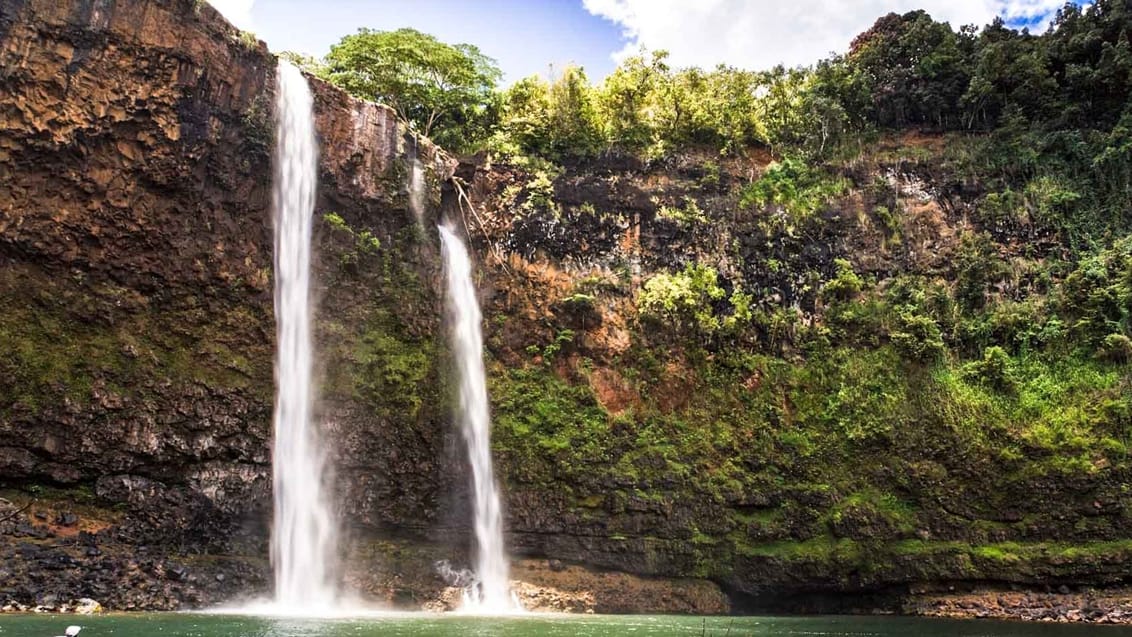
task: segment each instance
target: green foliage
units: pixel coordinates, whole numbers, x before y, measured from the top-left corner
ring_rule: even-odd
[[[540,368],[512,369],[492,376],[490,392],[493,401],[494,445],[501,450],[514,477],[537,483],[546,483],[554,477],[565,479],[585,473],[592,467],[610,463],[612,450],[608,438],[607,417],[588,388],[567,384]]]
[[[1001,230],[1007,229],[1028,219],[1023,194],[1008,189],[1002,192],[987,194],[976,210],[983,227]]]
[[[882,350],[873,354],[863,352],[845,358],[838,370],[835,388],[827,395],[825,407],[821,415],[824,421],[835,426],[848,440],[855,442],[882,442],[891,436],[893,430],[903,419],[903,411],[907,404],[905,393],[906,387],[900,380],[899,366],[893,364],[890,353]]]
[[[867,116],[883,126],[904,126],[910,124],[927,124],[939,126],[954,124],[959,111],[958,104],[969,82],[969,71],[966,57],[971,45],[969,32],[956,33],[945,23],[935,22],[926,12],[919,10],[900,15],[891,13],[877,20],[873,27],[856,37],[851,44],[848,61],[857,72],[868,79],[873,102],[867,106]]]
[[[682,272],[657,274],[646,282],[638,300],[638,306],[641,317],[667,325],[678,331],[685,330],[707,336],[731,333],[745,325],[751,318],[750,304],[752,299],[738,287],[729,295],[719,284],[719,274],[713,267],[697,264],[688,264]]]
[[[884,243],[885,247],[889,247],[901,244],[901,222],[900,211],[896,210],[891,210],[885,206],[878,206],[873,210],[874,214],[880,222],[885,231],[885,238]]]
[[[706,214],[699,207],[695,200],[690,197],[685,197],[684,205],[679,207],[660,206],[657,212],[658,218],[670,219],[686,225],[691,225],[699,223],[706,223],[708,220]]]
[[[596,156],[603,148],[604,142],[596,104],[595,92],[588,82],[584,70],[576,66],[568,66],[550,83],[537,76],[531,76],[517,82],[502,95],[501,139],[495,139],[494,146],[499,150],[530,154],[555,161],[572,160]]]
[[[1047,33],[1037,36],[1007,28],[1000,19],[980,31],[935,21],[924,10],[883,16],[852,42],[849,52],[800,68],[777,67],[760,73],[723,66],[714,69],[672,68],[666,51],[644,52],[626,58],[599,86],[591,86],[581,68],[565,67],[550,83],[532,75],[500,93],[493,90],[500,74],[492,61],[471,45],[449,45],[410,29],[386,32],[364,30],[342,39],[323,63],[291,54],[283,57],[363,97],[388,103],[421,131],[458,150],[472,150],[485,144],[503,153],[563,161],[591,158],[611,150],[655,159],[691,149],[708,148],[737,155],[766,144],[780,155],[822,159],[852,156],[875,131],[913,126],[942,130],[991,132],[970,155],[994,195],[1007,195],[1007,200],[984,202],[989,224],[1001,223],[1003,214],[1031,218],[1085,245],[1089,237],[1110,228],[1129,228],[1124,208],[1132,183],[1132,53],[1127,33],[1127,10],[1117,0],[1101,0],[1086,7],[1065,7]],[[1013,196],[1019,192],[1026,196],[1025,215]]]
[[[986,303],[989,285],[1002,275],[1002,265],[993,243],[988,235],[984,234],[968,234],[963,237],[957,252],[953,259],[956,272],[956,298],[962,308],[971,311],[982,309]]]
[[[845,259],[836,259],[834,263],[837,269],[835,277],[826,283],[823,288],[823,296],[828,300],[845,302],[853,299],[863,290],[864,282],[854,270],[851,263]]]
[[[556,355],[566,346],[573,342],[576,335],[574,331],[569,329],[563,329],[558,332],[552,342],[542,349],[540,353],[545,363],[550,364]]]
[[[890,338],[897,349],[907,359],[923,363],[935,362],[944,356],[946,352],[946,347],[942,338],[942,334],[936,321],[930,317],[918,314],[907,309],[898,313],[897,325],[894,331],[890,333]]]
[[[524,183],[522,192],[525,197],[522,204],[522,209],[529,213],[533,212],[550,211],[557,216],[561,214],[561,207],[555,199],[553,175],[544,170],[536,170],[528,180]]]
[[[607,134],[611,145],[630,151],[641,151],[649,147],[654,141],[655,125],[650,117],[652,105],[656,98],[659,85],[667,81],[670,69],[665,62],[667,52],[654,52],[649,60],[643,55],[629,56],[607,77],[600,89],[598,99],[601,116],[608,124]]]
[[[279,53],[279,57],[306,73],[310,74],[317,77],[326,77],[328,71],[325,61],[303,54],[292,51],[284,51]]]
[[[346,36],[333,46],[325,59],[324,77],[354,95],[391,106],[401,118],[438,143],[459,150],[473,147],[478,140],[473,133],[484,126],[483,120],[494,117],[494,87],[502,75],[494,61],[469,44],[446,44],[431,36],[409,28],[380,32],[362,28],[355,34]]]
[[[982,359],[966,364],[963,368],[963,375],[966,380],[978,383],[998,391],[1008,392],[1013,390],[1015,386],[1015,381],[1010,358],[1004,349],[998,346],[992,346],[985,349]]]
[[[431,341],[406,337],[389,328],[389,322],[378,320],[369,326],[357,342],[353,357],[356,368],[352,376],[355,396],[381,412],[415,421],[426,402],[434,401],[435,381],[433,370],[438,352]]]
[[[1031,180],[1026,186],[1025,193],[1027,203],[1034,212],[1037,221],[1051,227],[1064,227],[1066,221],[1070,216],[1075,205],[1082,199],[1082,195],[1065,184],[1060,177],[1044,175]]]
[[[815,213],[831,199],[844,193],[848,187],[848,181],[841,179],[834,179],[810,167],[801,160],[788,158],[770,164],[762,176],[746,187],[741,194],[740,207],[773,207],[773,217],[782,227],[791,228]]]
[[[380,240],[367,228],[359,232],[352,229],[341,216],[333,212],[328,212],[323,214],[323,221],[335,232],[347,236],[352,243],[352,249],[343,251],[340,255],[340,265],[347,269],[356,267],[362,260],[379,254],[381,246]]]
[[[259,40],[254,32],[240,30],[237,36],[238,41],[243,48],[250,51],[257,49],[259,45]]]
[[[1123,334],[1110,334],[1104,338],[1098,354],[1102,358],[1116,363],[1125,364],[1132,362],[1132,339]]]
[[[1070,321],[1071,331],[1088,347],[1097,347],[1103,339],[1114,333],[1132,337],[1132,239],[1126,237],[1110,249],[1105,250],[1081,260],[1076,269],[1067,276],[1062,286],[1059,305],[1061,311]]]

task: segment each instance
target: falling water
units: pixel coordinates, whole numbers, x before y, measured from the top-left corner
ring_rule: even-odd
[[[276,399],[274,417],[274,522],[271,545],[271,557],[275,578],[275,604],[290,609],[323,609],[333,605],[336,530],[324,486],[324,457],[311,423],[312,388],[311,383],[312,356],[309,291],[312,219],[317,181],[317,149],[313,121],[312,96],[306,80],[296,68],[285,63],[278,66],[276,94],[276,136],[274,198],[275,259],[275,309],[277,324]]]
[[[494,477],[490,447],[490,419],[482,352],[481,315],[471,274],[471,264],[468,253],[460,239],[449,228],[439,227],[447,276],[447,298],[452,341],[459,379],[459,419],[472,470],[474,501],[474,522],[477,551],[475,566],[477,585],[467,592],[466,603],[473,610],[484,612],[503,612],[515,610],[518,606],[511,596],[508,579],[509,565],[504,551],[500,497]]]
[[[419,157],[420,140],[414,136],[409,155],[410,165],[408,191],[410,209],[413,213],[422,232],[424,228],[425,192],[424,169]]]

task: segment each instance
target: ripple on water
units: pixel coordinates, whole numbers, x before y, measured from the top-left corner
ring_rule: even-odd
[[[83,625],[82,637],[542,637],[686,637],[813,636],[836,637],[1132,637],[1132,627],[942,620],[890,617],[745,617],[741,618],[711,617],[555,615],[532,613],[520,616],[486,617],[447,613],[414,613],[359,609],[341,610],[338,616],[316,617],[285,616],[279,609],[261,606],[262,614],[248,614],[254,606],[220,612],[111,614],[94,617],[23,615],[0,615],[0,637],[51,637],[62,634],[69,624]]]

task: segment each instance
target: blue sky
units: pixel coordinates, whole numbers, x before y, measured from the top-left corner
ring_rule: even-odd
[[[1012,25],[1042,31],[1062,0],[792,0],[783,3],[766,0],[209,0],[238,26],[255,32],[274,51],[293,50],[320,57],[343,36],[363,27],[386,30],[410,26],[452,43],[463,42],[477,45],[484,53],[496,59],[505,75],[504,83],[570,63],[583,66],[592,79],[600,80],[614,68],[617,59],[642,47],[670,50],[673,65],[711,67],[721,63],[748,68],[766,68],[776,63],[809,64],[830,53],[844,51],[854,35],[867,28],[882,14],[924,8],[936,18],[954,24],[985,24],[1000,14]]]
[[[604,77],[615,66],[610,54],[621,48],[621,30],[616,24],[589,14],[579,1],[485,0],[332,0],[256,0],[251,12],[253,30],[275,50],[297,50],[320,57],[342,36],[354,32],[360,27],[384,30],[411,27],[433,35],[446,42],[474,44],[499,63],[508,83],[531,74],[546,72],[549,64],[575,63]]]

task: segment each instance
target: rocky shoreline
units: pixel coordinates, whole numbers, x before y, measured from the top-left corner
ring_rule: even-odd
[[[193,610],[265,596],[270,578],[268,563],[253,550],[222,556],[157,541],[152,529],[128,510],[114,510],[91,504],[53,500],[50,492],[22,507],[0,497],[0,613],[74,613]],[[701,579],[643,577],[622,572],[597,570],[555,560],[527,558],[514,561],[512,586],[524,607],[535,612],[618,614],[654,613],[708,615],[747,614],[889,614],[960,619],[988,619],[1039,622],[1117,624],[1132,625],[1132,587],[1037,589],[946,586],[912,586],[911,590],[811,598],[784,594],[771,605],[740,605],[714,582]],[[356,572],[350,583],[374,602],[403,610],[452,611],[461,603],[461,589],[445,585],[438,576],[402,579],[403,573]],[[401,563],[415,572],[426,568],[414,563]],[[386,547],[385,552],[412,549]]]
[[[72,503],[34,501],[23,508],[0,498],[0,613],[59,613],[88,614],[110,611],[168,611],[206,608],[266,594],[270,571],[265,559],[255,557],[254,549],[241,556],[217,556],[159,542],[143,542],[143,528],[130,512]],[[513,588],[527,610],[542,612],[619,614],[650,613],[709,615],[798,613],[884,614],[965,619],[988,619],[1067,623],[1132,624],[1132,587],[1039,590],[980,588],[934,590],[927,586],[900,592],[839,596],[835,601],[785,595],[772,606],[739,606],[717,584],[703,579],[649,578],[621,572],[603,571],[546,559],[517,559],[513,566]],[[355,581],[371,600],[405,610],[450,611],[460,606],[461,590],[441,583],[439,577],[410,582],[369,572]]]
[[[969,592],[916,596],[908,600],[901,609],[903,614],[921,616],[966,619],[972,618],[1065,623],[1132,624],[1132,589],[1128,588],[1098,590],[1092,589],[1075,592],[1064,586],[1053,592],[1029,591],[979,590]]]

